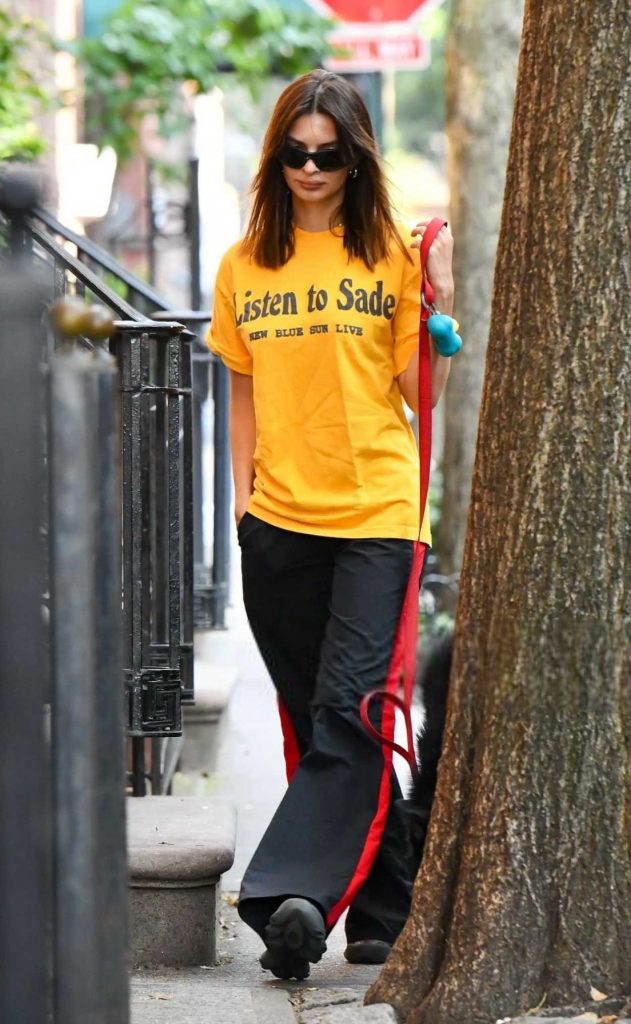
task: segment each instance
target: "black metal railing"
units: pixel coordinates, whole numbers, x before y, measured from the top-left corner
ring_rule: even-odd
[[[42,273],[47,272],[55,298],[66,296],[104,304],[118,319],[108,341],[92,342],[81,335],[72,347],[109,351],[116,358],[120,417],[119,455],[122,467],[122,551],[123,675],[125,683],[128,732],[131,738],[130,783],[134,795],[144,795],[148,777],[154,793],[168,791],[169,779],[164,779],[164,763],[174,764],[174,758],[165,756],[164,743],[181,734],[181,704],[193,700],[193,565],[192,437],[191,334],[181,323],[152,321],[109,287],[89,266],[58,243],[57,239],[30,216],[23,221],[20,235],[12,226],[9,232],[14,249],[30,253]],[[68,344],[49,332],[44,357],[48,365],[58,349]]]
[[[127,874],[125,840],[123,708],[121,698],[121,612],[118,375],[115,361],[97,345],[55,345],[43,317],[54,291],[49,265],[30,256],[31,243],[24,219],[29,197],[28,187],[0,184],[2,264],[0,276],[0,438],[3,499],[0,503],[0,676],[3,693],[3,735],[0,750],[0,819],[3,837],[0,847],[0,1020],[34,1024],[128,1023],[128,989],[126,957]],[[47,590],[47,617],[42,616],[42,592]]]
[[[192,452],[190,334],[172,323],[118,324],[109,346],[119,365],[122,424],[123,531],[123,630],[126,651],[125,668],[131,736],[163,736],[181,732],[181,702],[193,698],[192,547]]]
[[[193,508],[194,578],[194,627],[200,629],[223,629],[229,597],[231,520],[230,516],[231,494],[230,462],[228,428],[229,378],[227,369],[209,350],[200,332],[210,324],[210,313],[194,309],[172,309],[165,299],[148,284],[132,274],[110,255],[89,239],[65,227],[47,211],[38,207],[33,214],[41,236],[52,239],[69,254],[74,251],[77,261],[99,279],[113,281],[124,293],[129,317],[131,310],[159,321],[167,319],[181,323],[192,333]],[[212,401],[212,425],[213,477],[210,485],[202,460],[204,412],[209,396]],[[203,510],[212,486],[212,536],[206,544],[206,527]],[[198,287],[192,299],[200,299]],[[208,548],[212,553],[210,560],[205,556]]]

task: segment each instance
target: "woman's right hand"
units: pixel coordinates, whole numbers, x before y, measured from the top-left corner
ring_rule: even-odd
[[[453,273],[453,255],[454,241],[449,225],[444,225],[440,230],[430,248],[427,258],[426,270],[428,279],[434,288],[436,295],[435,301],[437,306],[441,311],[450,313],[454,290]],[[424,233],[430,221],[425,220],[417,223],[410,234],[417,239],[410,246],[420,250]]]

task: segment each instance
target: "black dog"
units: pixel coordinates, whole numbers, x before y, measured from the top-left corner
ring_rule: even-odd
[[[419,770],[413,781],[409,796],[405,803],[405,809],[409,824],[410,854],[415,875],[422,859],[435,791],[438,765],[441,755],[453,645],[453,635],[448,633],[434,640],[426,657],[421,660],[417,674],[419,688],[425,713],[425,720],[416,737],[416,752]]]

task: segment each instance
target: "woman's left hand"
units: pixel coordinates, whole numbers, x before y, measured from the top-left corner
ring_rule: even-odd
[[[441,228],[430,248],[427,259],[426,270],[428,278],[438,296],[453,296],[454,285],[452,268],[454,240],[450,229],[447,224]],[[424,233],[430,221],[426,220],[417,223],[410,233],[416,239],[410,247],[420,249],[421,244]]]

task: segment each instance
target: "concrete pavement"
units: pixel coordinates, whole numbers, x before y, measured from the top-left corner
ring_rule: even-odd
[[[236,679],[221,727],[216,771],[176,775],[174,793],[208,795],[235,804],[238,812],[237,845],[233,868],[224,876],[219,929],[219,958],[216,966],[174,969],[139,969],[132,973],[132,1024],[284,1024],[327,1024],[395,1021],[390,1008],[362,1007],[363,994],[379,972],[379,967],[348,965],[343,957],[344,933],[340,922],[330,937],[328,951],[320,964],[314,965],[309,980],[300,984],[277,981],[259,967],[258,958],[264,947],[257,936],[241,923],[234,906],[243,872],[279,801],[286,785],[282,755],[282,740],[271,682],[254,644],[238,596],[230,613],[230,632],[219,637],[220,658],[225,661],[227,644],[236,668]]]

